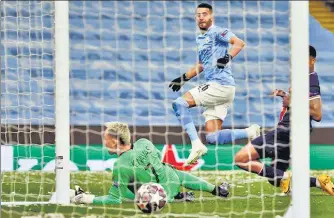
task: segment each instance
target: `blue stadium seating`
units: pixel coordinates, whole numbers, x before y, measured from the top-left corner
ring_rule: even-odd
[[[70,5],[70,44],[71,70],[70,74],[71,110],[71,125],[99,125],[106,121],[120,120],[133,125],[179,125],[171,108],[172,101],[185,91],[204,81],[202,75],[186,84],[179,94],[168,89],[169,82],[187,70],[196,60],[194,11],[196,3],[192,1],[159,1],[151,2],[103,1],[99,2],[81,1],[72,1]],[[273,99],[268,96],[271,90],[277,88],[287,89],[289,85],[289,3],[285,1],[230,1],[215,1],[214,5],[216,13],[216,24],[230,28],[247,43],[246,47],[233,62],[233,71],[237,86],[237,91],[234,104],[224,125],[246,126],[253,122],[268,127],[273,127],[277,121],[281,103],[279,99]],[[28,123],[40,125],[54,123],[54,81],[53,61],[54,57],[52,27],[54,21],[52,15],[53,5],[49,2],[33,2],[27,3],[5,2],[1,10],[1,75],[1,123]],[[319,72],[324,104],[324,119],[318,126],[334,126],[334,102],[333,91],[334,47],[324,43],[323,37],[328,41],[334,42],[334,36],[321,27],[319,23],[310,16],[310,42],[319,50],[317,70]],[[203,108],[190,109],[196,124],[201,124]]]

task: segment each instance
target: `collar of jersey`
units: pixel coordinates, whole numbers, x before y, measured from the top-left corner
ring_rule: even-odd
[[[214,25],[213,23],[204,34],[200,33],[200,36],[205,36],[211,29],[212,27],[213,29]]]

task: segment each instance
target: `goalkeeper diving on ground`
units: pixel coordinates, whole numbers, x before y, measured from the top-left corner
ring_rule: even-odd
[[[117,154],[118,158],[114,165],[112,177],[112,185],[107,196],[96,196],[89,193],[85,193],[79,186],[75,186],[75,190],[71,190],[71,202],[77,204],[91,204],[98,205],[119,204],[126,200],[134,200],[136,191],[143,184],[151,182],[158,183],[162,185],[167,194],[168,203],[177,200],[183,200],[190,201],[194,198],[192,192],[180,192],[182,186],[191,190],[198,190],[211,193],[216,196],[225,197],[229,196],[228,183],[224,182],[217,186],[210,183],[200,178],[185,172],[177,170],[171,166],[161,162],[161,154],[152,143],[152,142],[146,139],[139,139],[132,145],[130,141],[131,135],[127,124],[116,122],[106,123],[106,129],[104,133],[104,144],[110,154]]]
[[[228,29],[219,27],[213,24],[213,11],[212,6],[206,3],[202,3],[197,6],[196,13],[196,21],[200,31],[196,39],[198,50],[198,61],[196,65],[181,76],[173,80],[169,86],[174,92],[179,91],[185,82],[201,73],[205,75],[206,83],[196,86],[174,101],[172,105],[175,113],[183,128],[189,136],[192,146],[191,152],[185,164],[186,165],[194,163],[203,155],[207,153],[207,149],[198,136],[195,126],[190,115],[189,109],[195,107],[201,106],[205,108],[204,114],[205,120],[206,142],[209,144],[224,144],[233,142],[238,139],[253,139],[260,135],[260,125],[254,124],[245,129],[222,129],[223,122],[227,114],[228,109],[231,105],[235,96],[235,83],[231,67],[231,62],[243,48],[245,43]],[[228,48],[232,45],[231,49]]]

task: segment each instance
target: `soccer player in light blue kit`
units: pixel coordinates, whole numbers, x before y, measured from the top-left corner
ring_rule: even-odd
[[[185,164],[186,165],[194,163],[203,155],[207,152],[207,148],[200,140],[189,112],[189,108],[198,106],[202,106],[206,109],[203,114],[205,118],[206,140],[208,144],[223,144],[232,142],[237,139],[242,139],[244,138],[253,139],[260,135],[260,126],[255,124],[245,129],[226,129],[222,130],[222,125],[228,110],[234,99],[235,93],[235,82],[231,71],[230,60],[236,56],[241,51],[244,46],[244,42],[233,34],[230,30],[213,25],[213,15],[212,6],[202,2],[196,9],[196,21],[201,33],[196,38],[198,50],[199,61],[194,67],[180,77],[173,80],[169,86],[174,91],[179,91],[181,87],[185,82],[198,75],[199,73],[204,72],[206,80],[206,83],[200,85],[187,92],[181,97],[177,98],[173,103],[173,108],[178,119],[190,138],[192,146],[191,152]],[[228,50],[230,43],[232,46],[229,52]]]

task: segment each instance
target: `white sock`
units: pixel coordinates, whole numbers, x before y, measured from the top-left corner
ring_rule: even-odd
[[[318,179],[316,179],[316,187],[321,188],[321,187],[320,183]]]
[[[193,141],[191,141],[192,147],[197,147],[197,146],[202,144],[201,140],[199,138]]]
[[[288,179],[289,178],[289,174],[286,172],[284,172],[282,180],[283,179]]]

